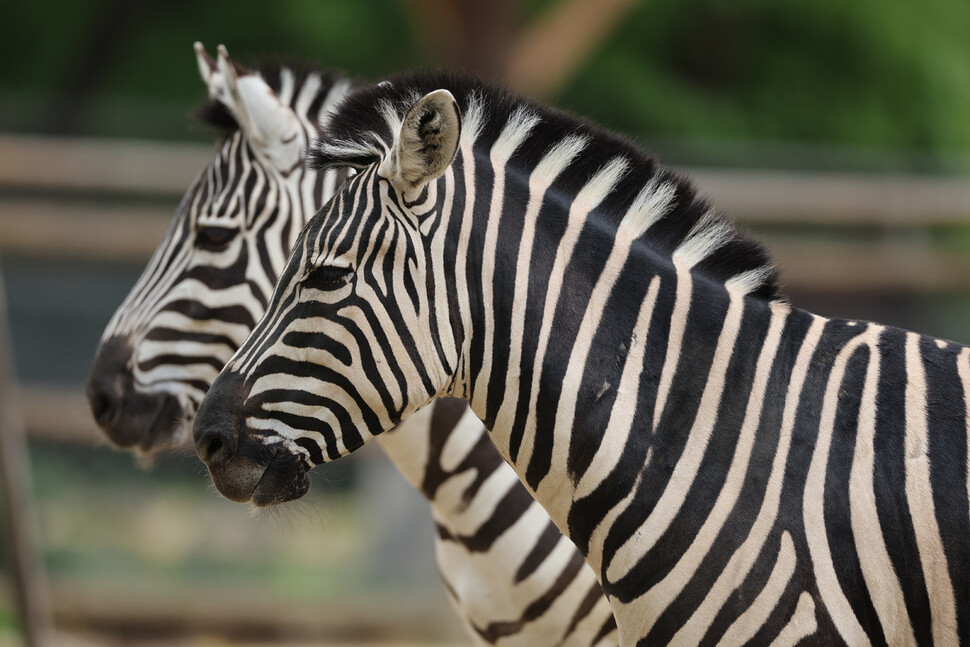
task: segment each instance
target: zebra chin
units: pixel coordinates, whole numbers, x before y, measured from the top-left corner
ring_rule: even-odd
[[[222,495],[233,501],[262,507],[279,504],[302,497],[309,491],[308,465],[303,457],[292,452],[280,442],[275,442],[246,427],[244,408],[248,388],[239,374],[223,373],[216,380],[201,404],[193,426],[196,449],[200,458],[206,465],[215,486]]]

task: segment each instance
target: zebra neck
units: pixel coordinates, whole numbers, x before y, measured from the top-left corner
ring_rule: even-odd
[[[786,305],[745,296],[657,254],[621,229],[566,223],[566,233],[555,239],[542,229],[561,227],[549,213],[535,223],[536,231],[519,237],[530,249],[499,250],[482,264],[492,272],[482,278],[478,301],[470,306],[472,339],[466,341],[469,380],[462,385],[475,413],[490,428],[492,440],[560,529],[573,538],[579,523],[571,512],[576,501],[588,500],[615,474],[621,456],[636,455],[636,461],[618,466],[641,481],[651,469],[669,469],[662,458],[666,440],[680,447],[684,438],[674,433],[658,437],[657,429],[689,431],[698,421],[713,420],[720,401],[728,399],[727,369],[745,311],[758,312],[759,320],[768,321],[773,311],[787,312]],[[576,543],[584,553],[601,554],[604,539],[584,530]],[[556,240],[556,246],[539,250],[542,240]],[[751,332],[763,340],[767,327]],[[569,240],[571,226],[577,238]]]
[[[429,404],[413,414],[392,429],[376,437],[378,444],[408,483],[417,490],[421,491],[431,448],[430,424],[433,405]]]
[[[486,431],[460,398],[442,398],[433,405],[426,406],[409,417],[393,429],[377,436],[377,441],[391,461],[412,487],[424,495],[432,505],[432,511],[438,525],[452,530],[467,525],[470,503],[476,494],[498,469],[503,467],[504,461],[494,450]]]

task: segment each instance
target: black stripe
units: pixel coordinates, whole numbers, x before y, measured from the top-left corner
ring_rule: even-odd
[[[884,542],[892,565],[901,585],[907,611],[912,622],[917,644],[932,645],[929,600],[920,564],[913,520],[910,514],[905,492],[906,454],[905,442],[906,426],[905,393],[908,377],[905,366],[905,331],[889,328],[884,331],[880,339],[881,363],[877,396],[876,429],[874,441],[874,464],[877,471],[873,480],[876,507]]]

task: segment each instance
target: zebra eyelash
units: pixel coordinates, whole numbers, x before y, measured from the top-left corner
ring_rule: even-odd
[[[239,232],[237,229],[220,226],[200,226],[196,233],[196,246],[201,249],[214,252],[225,250]]]
[[[310,288],[320,290],[333,290],[338,289],[346,285],[354,273],[354,269],[349,267],[341,267],[329,265],[324,265],[310,268],[303,279],[303,284]]]

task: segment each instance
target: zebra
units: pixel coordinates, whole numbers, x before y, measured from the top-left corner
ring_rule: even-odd
[[[262,313],[293,238],[345,178],[347,169],[319,173],[296,164],[306,156],[310,139],[327,137],[317,122],[350,88],[344,77],[274,66],[252,73],[230,60],[223,47],[216,62],[196,43],[197,62],[211,97],[200,112],[204,120],[225,132],[216,156],[185,196],[169,232],[148,269],[108,326],[88,385],[92,408],[114,444],[148,454],[185,442],[171,414],[153,419],[104,411],[104,400],[131,404],[131,399],[177,404],[179,417],[190,420],[205,390]],[[380,439],[382,448],[408,482],[429,500],[436,529],[435,556],[447,595],[473,641],[483,645],[617,645],[617,634],[612,612],[593,574],[571,542],[564,538],[491,445],[482,426],[460,399],[443,399]],[[259,142],[250,136],[251,128],[278,133],[296,114],[300,114],[301,150],[290,152],[276,168],[291,169],[288,174],[271,173]],[[250,95],[261,101],[277,96],[285,109],[260,110],[249,107]],[[231,89],[254,87],[249,95]]]
[[[872,323],[821,317],[792,306],[782,293],[778,271],[767,251],[700,196],[687,178],[664,168],[635,144],[586,121],[469,76],[436,72],[406,74],[350,94],[329,122],[329,137],[311,155],[317,168],[354,167],[358,172],[310,222],[292,251],[266,313],[211,386],[193,423],[196,447],[218,489],[235,500],[284,501],[306,493],[308,469],[347,454],[444,394],[466,399],[506,461],[594,569],[614,612],[621,645],[970,644],[970,347]]]
[[[216,62],[196,43],[196,59],[210,98],[198,111],[201,120],[224,134],[214,158],[197,177],[182,200],[165,237],[143,273],[105,328],[85,390],[96,421],[114,445],[148,453],[187,442],[189,426],[174,424],[194,412],[213,379],[262,314],[288,252],[306,221],[344,179],[347,171],[308,172],[305,167],[306,149],[317,132],[316,122],[350,90],[349,80],[332,73],[270,65],[256,75],[233,63],[222,45]]]

